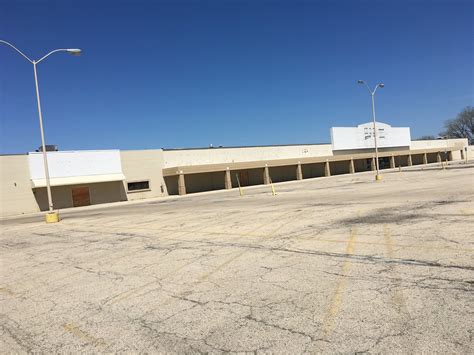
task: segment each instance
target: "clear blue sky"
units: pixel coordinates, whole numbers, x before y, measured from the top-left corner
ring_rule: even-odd
[[[354,125],[371,120],[370,98],[365,88],[355,84],[358,78],[370,83],[385,82],[386,88],[377,92],[377,120],[397,126],[411,126],[413,138],[427,134],[437,134],[442,128],[443,122],[474,102],[473,75],[474,54],[474,1],[257,1],[44,1],[0,0],[0,38],[11,42],[36,60],[51,49],[77,46],[85,51],[82,57],[74,57],[59,53],[38,66],[47,142],[59,145],[60,149],[134,149],[187,147],[215,145],[256,145],[330,142],[330,126]],[[1,153],[18,153],[34,150],[40,143],[32,66],[8,47],[0,45],[0,87]]]

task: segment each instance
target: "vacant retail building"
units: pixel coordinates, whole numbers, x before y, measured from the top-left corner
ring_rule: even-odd
[[[54,207],[58,209],[102,203],[151,198],[156,197],[246,186],[343,174],[351,174],[375,169],[374,144],[372,122],[354,127],[336,127],[331,129],[331,144],[306,144],[275,146],[231,147],[180,149],[166,149],[123,151],[116,150],[88,151],[47,151]],[[47,210],[46,184],[42,162],[42,153],[33,152],[26,154],[0,156],[0,214],[4,216]],[[385,169],[463,159],[471,152],[466,139],[411,141],[409,128],[397,128],[377,122],[380,169]]]

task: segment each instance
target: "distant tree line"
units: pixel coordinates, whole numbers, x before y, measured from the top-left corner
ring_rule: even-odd
[[[431,135],[426,135],[422,136],[416,139],[419,140],[431,140],[438,139],[435,136]]]
[[[452,119],[446,120],[444,124],[444,130],[439,133],[440,138],[467,138],[470,145],[474,145],[474,107],[468,106],[458,114],[456,118]],[[418,140],[429,140],[436,139],[436,137],[431,135],[426,135],[418,138]]]
[[[470,145],[474,144],[474,107],[468,106],[458,114],[456,118],[445,121],[445,130],[439,135],[449,138],[467,138]]]

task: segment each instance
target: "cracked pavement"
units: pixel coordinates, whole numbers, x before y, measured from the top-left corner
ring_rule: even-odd
[[[381,353],[473,353],[474,310],[474,164],[450,168],[384,173],[382,182],[375,182],[371,173],[308,180],[274,185],[278,194],[273,197],[269,186],[247,188],[242,198],[236,190],[190,195],[183,197],[64,210],[61,223],[46,225],[39,215],[1,220],[0,348],[5,352],[86,352],[245,353]]]

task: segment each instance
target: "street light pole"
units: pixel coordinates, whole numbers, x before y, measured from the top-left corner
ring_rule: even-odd
[[[11,47],[21,55],[33,65],[35,82],[39,120],[41,136],[42,150],[45,177],[46,183],[48,203],[48,209],[49,211],[46,217],[46,222],[56,222],[59,220],[56,212],[54,212],[54,205],[53,205],[51,189],[50,178],[46,148],[42,114],[38,80],[37,73],[37,64],[38,64],[52,54],[58,52],[67,52],[74,55],[79,55],[83,51],[79,49],[57,49],[50,52],[37,61],[31,59],[22,52],[12,44],[3,40],[0,40],[0,43],[7,45]]]
[[[361,84],[365,84],[368,90],[371,95],[372,103],[372,113],[373,121],[374,143],[375,148],[376,170],[376,181],[378,181],[382,179],[381,175],[379,173],[379,161],[378,148],[377,135],[378,133],[376,127],[375,101],[375,93],[378,87],[383,88],[384,84],[381,83],[377,84],[373,91],[370,88],[366,83],[365,81],[359,79],[358,83]]]
[[[372,94],[371,92],[372,106],[373,125],[374,137],[375,152],[376,158],[376,176],[379,176],[379,165],[377,137],[378,133],[376,127],[376,123],[375,104],[375,96],[374,98],[375,90]]]
[[[36,90],[38,111],[41,136],[42,150],[43,159],[45,176],[46,182],[47,193],[49,213],[53,212],[54,208],[52,200],[52,195],[51,191],[49,170],[47,158],[45,139],[42,115],[41,104],[40,98],[38,81],[37,74],[37,66],[36,68],[37,62],[33,61],[34,74]]]

